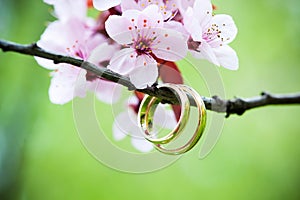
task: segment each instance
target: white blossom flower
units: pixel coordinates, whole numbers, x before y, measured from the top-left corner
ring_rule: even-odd
[[[184,14],[184,26],[191,36],[188,42],[189,49],[196,58],[204,58],[208,60],[214,64],[218,66],[222,66],[228,69],[235,70],[239,67],[237,54],[228,44],[233,41],[237,33],[237,29],[235,24],[232,18],[228,15],[223,14],[213,15],[212,12],[212,5],[210,0],[195,0],[193,7],[194,8],[188,7],[186,12]]]
[[[182,33],[178,31],[169,28],[167,27],[174,26],[174,23],[180,26],[182,25],[177,22],[170,23],[164,22],[163,17],[159,10],[158,6],[154,5],[150,5],[142,11],[134,10],[127,10],[120,16],[114,15],[110,16],[106,22],[106,30],[109,36],[117,42],[125,47],[125,48],[116,53],[112,59],[109,67],[110,69],[123,75],[128,75],[132,83],[138,88],[144,88],[153,84],[158,79],[158,74],[157,63],[155,59],[156,57],[164,60],[172,61],[176,61],[185,57],[187,52],[187,42]]]
[[[55,9],[54,11],[60,18],[56,21],[50,23],[37,43],[38,46],[48,51],[60,54],[78,58],[89,61],[98,66],[105,67],[104,65],[107,64],[118,47],[108,44],[106,38],[99,34],[94,34],[93,28],[89,26],[87,17],[80,18],[77,16],[82,16],[86,14],[86,9],[79,8],[79,0],[71,1],[48,0],[47,2],[53,4]],[[110,103],[114,102],[118,99],[120,92],[120,88],[114,83],[102,80],[89,72],[80,68],[67,64],[56,64],[49,60],[36,57],[37,62],[42,66],[53,71],[51,73],[52,78],[49,90],[49,97],[51,102],[57,104],[64,104],[70,101],[75,97],[85,97],[87,90],[96,92],[96,96],[102,101]],[[85,83],[83,87],[74,91],[77,81],[81,81]],[[85,74],[85,80],[79,80],[78,77],[82,69]],[[65,13],[62,12],[63,8],[68,11]],[[66,13],[76,13],[76,15],[68,14]],[[83,12],[82,13],[78,13],[74,11]],[[71,11],[74,7],[75,10]]]
[[[153,5],[153,4],[158,6],[161,13],[164,19],[165,20],[169,20],[173,18],[176,14],[178,9],[177,4],[177,0],[136,0],[121,0],[121,7],[123,12],[127,10],[133,9],[138,10],[143,10],[149,6],[149,5]]]

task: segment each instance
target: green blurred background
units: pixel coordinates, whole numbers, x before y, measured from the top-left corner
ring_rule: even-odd
[[[198,159],[199,146],[190,153],[184,156],[171,166],[162,170],[152,173],[136,175],[119,172],[106,167],[93,158],[82,145],[76,131],[73,119],[71,103],[61,106],[51,104],[48,98],[48,89],[50,80],[48,71],[38,66],[32,57],[11,53],[0,53],[0,199],[38,200],[43,199],[55,200],[66,199],[285,199],[300,199],[300,144],[300,106],[267,107],[250,111],[241,117],[233,116],[226,120],[222,134],[217,144],[209,156],[203,160]],[[226,13],[232,15],[239,29],[238,36],[231,46],[236,49],[240,59],[240,69],[234,72],[219,68],[223,79],[227,97],[232,98],[233,96],[248,97],[257,95],[264,90],[276,93],[283,93],[300,91],[300,8],[300,2],[296,0],[255,0],[251,1],[215,0],[218,9],[217,13]],[[22,43],[30,43],[38,40],[45,27],[46,22],[54,19],[49,12],[51,8],[40,0],[0,0],[0,38]],[[207,63],[208,67],[215,67]],[[185,76],[189,76],[187,69]]]

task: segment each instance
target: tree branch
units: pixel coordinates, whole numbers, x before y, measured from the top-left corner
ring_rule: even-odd
[[[52,60],[55,64],[64,63],[70,64],[84,69],[91,72],[100,77],[108,80],[122,85],[126,87],[130,90],[136,90],[143,93],[162,99],[164,103],[178,104],[178,101],[175,95],[170,91],[163,88],[159,89],[154,85],[145,89],[136,89],[127,76],[123,76],[108,69],[107,68],[99,67],[91,63],[75,58],[67,56],[57,54],[49,52],[37,46],[36,43],[27,45],[24,45],[11,42],[10,41],[0,40],[0,48],[5,52],[10,51],[28,55],[35,56]],[[207,109],[213,111],[221,113],[226,113],[228,118],[231,114],[235,114],[242,115],[247,110],[259,107],[270,105],[298,104],[300,104],[300,93],[295,94],[275,95],[263,92],[260,96],[249,98],[241,99],[243,98],[236,98],[232,100],[221,99],[217,96],[213,96],[212,98],[202,97]],[[189,98],[192,105],[195,105],[193,98]]]

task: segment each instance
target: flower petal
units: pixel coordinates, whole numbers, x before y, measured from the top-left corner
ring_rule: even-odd
[[[136,88],[140,89],[145,88],[154,84],[156,81],[158,77],[158,70],[156,61],[154,59],[147,56],[141,55],[142,56],[138,56],[137,60],[136,67],[133,71],[130,72],[129,77],[131,81],[135,86]]]
[[[126,106],[126,111],[119,114],[115,119],[113,127],[113,130],[120,131],[112,134],[118,134],[121,132],[122,134],[129,135],[136,138],[141,139],[143,138],[143,135],[141,130],[139,126],[138,125],[137,119],[137,115],[132,109],[130,106]]]
[[[135,32],[134,28],[135,29],[134,25],[128,18],[123,16],[111,15],[107,20],[105,23],[105,24],[106,31],[110,37],[118,43],[122,45],[126,44],[130,44],[134,38]]]
[[[138,105],[139,104],[139,100],[136,95],[131,96],[129,97],[127,102],[127,106],[134,105]]]
[[[93,0],[93,4],[95,8],[101,11],[108,10],[108,9],[118,5],[121,3],[121,0]]]
[[[34,57],[34,58],[38,64],[39,65],[47,69],[52,70],[58,69],[60,65],[58,64],[56,64],[51,60],[46,59],[38,57]]]
[[[156,124],[163,128],[172,129],[176,126],[177,123],[176,120],[174,113],[172,110],[167,110],[166,107],[160,104],[159,104],[154,114],[153,124]]]
[[[122,112],[124,113],[120,113],[115,119],[113,125],[113,136],[115,140],[119,141],[125,138],[129,133],[131,131],[132,123],[130,123],[129,118],[129,116],[127,112]]]
[[[214,15],[211,22],[212,24],[216,24],[217,25],[220,32],[221,32],[220,35],[219,41],[220,40],[222,39],[222,43],[225,44],[227,44],[231,42],[235,39],[236,36],[238,31],[236,26],[231,16],[223,14],[217,14],[219,15]]]
[[[41,36],[40,40],[37,43],[38,46],[49,51],[59,53],[65,53],[67,47],[71,46],[70,42],[69,41],[64,39],[65,34],[65,31],[60,32],[59,30],[65,30],[64,28],[64,23],[58,22],[60,21],[57,21],[50,23],[44,32]],[[42,58],[36,57],[35,58],[38,63],[38,64],[47,69],[57,69],[58,65],[53,63],[53,61]]]
[[[96,88],[95,93],[96,91],[96,97],[100,100],[106,103],[111,104],[116,103],[120,98],[122,89],[121,86],[109,81],[99,80],[98,78],[96,85],[97,85]]]
[[[135,112],[129,107],[127,107],[127,111],[120,114],[116,117],[114,122],[113,125],[113,135],[114,139],[118,141],[124,139],[127,135],[131,134],[131,141],[133,146],[138,150],[142,152],[148,152],[152,150],[153,148],[152,144],[144,139],[142,131],[138,125],[136,120],[137,116]]]
[[[87,6],[86,1],[80,0],[62,0],[64,1],[58,0],[44,0],[44,2],[54,6],[54,12],[57,18],[64,21],[69,19],[72,18],[83,19],[81,20],[86,19]]]
[[[100,65],[102,63],[100,62],[108,61],[112,58],[117,49],[115,45],[110,45],[106,42],[101,44],[91,51],[90,56],[89,55],[88,61],[96,65]],[[105,67],[107,66],[102,66]]]
[[[167,29],[170,29],[176,31],[180,33],[182,33],[182,34],[187,40],[189,37],[189,33],[187,32],[182,24],[182,23],[172,20],[170,21],[168,21],[164,23],[163,27]]]
[[[78,50],[74,48],[74,44],[77,47],[79,44],[86,45],[85,38],[86,40],[85,32],[86,34],[86,29],[85,24],[75,19],[71,19],[65,22],[59,21],[55,21],[49,24],[48,26],[37,43],[38,46],[51,52],[68,55],[76,56],[74,51]],[[56,69],[59,67],[51,61],[46,59],[40,58],[36,58],[38,64],[48,69]],[[96,42],[101,41],[96,37],[90,41]]]
[[[119,73],[123,75],[126,75],[133,70],[136,66],[135,64],[137,55],[134,49],[128,48],[124,48],[116,53],[110,61],[108,68],[115,72]]]
[[[138,5],[135,1],[129,0],[121,0],[121,8],[122,12],[127,11],[125,10],[130,10],[134,9],[135,10],[139,10],[139,6]]]
[[[198,19],[194,17],[194,13],[193,9],[189,7],[186,12],[184,18],[184,26],[186,30],[190,33],[194,41],[201,41],[202,39],[202,28],[200,24]]]
[[[188,48],[187,45],[187,40],[184,38],[182,33],[168,29],[161,29],[156,32],[158,32],[156,40],[156,44],[153,44],[152,52],[159,58],[170,61],[176,61],[181,59],[185,57],[187,53]]]
[[[159,11],[159,7],[156,5],[150,5],[146,7],[139,16],[138,21],[138,28],[143,28],[146,23],[147,27],[162,27],[163,25],[163,17],[161,13]],[[145,18],[147,21],[145,24]]]
[[[79,22],[74,19],[72,19],[65,22],[59,21],[55,21],[49,24],[45,31],[44,32],[41,36],[40,40],[37,44],[41,47],[45,48],[48,50],[54,51],[65,52],[68,47],[70,48],[74,45],[76,41],[79,42],[83,42],[84,39],[85,27],[84,23]],[[78,30],[76,31],[73,30]]]
[[[237,70],[239,67],[239,62],[238,57],[236,53],[231,47],[227,45],[224,45],[218,48],[214,48],[213,50],[221,66],[222,66],[228,69],[233,70]]]
[[[210,62],[218,66],[220,66],[220,63],[219,63],[217,58],[213,50],[213,49],[207,42],[203,41],[202,40],[201,44],[197,50],[198,51],[191,51],[192,55],[196,58],[202,59],[206,59]]]
[[[81,70],[81,69],[78,68],[70,65],[63,64],[56,72],[53,72],[53,76],[49,90],[49,97],[51,102],[55,104],[64,104],[72,100],[75,96],[84,97],[86,93],[84,85],[85,80],[78,80],[79,74]],[[75,85],[79,83],[77,82],[81,82],[79,86],[77,88],[76,86],[76,91],[74,91],[75,87]]]
[[[193,7],[195,0],[178,0],[177,2],[177,6],[182,15],[184,16],[185,13],[188,8],[189,7]]]
[[[205,30],[211,20],[212,16],[212,7],[211,0],[195,0],[194,7],[193,5],[194,14],[194,18],[198,19],[200,23],[201,27],[203,27]]]
[[[144,153],[151,152],[149,151],[153,150],[153,145],[148,141],[144,139],[132,138],[131,141],[132,145],[138,150]]]

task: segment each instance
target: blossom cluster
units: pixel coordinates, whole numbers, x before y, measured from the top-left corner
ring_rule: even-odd
[[[159,79],[164,82],[183,83],[176,61],[185,58],[189,52],[196,58],[205,59],[218,66],[222,66],[235,71],[238,67],[238,58],[235,52],[228,44],[233,41],[237,33],[237,29],[233,20],[229,15],[221,14],[213,15],[213,6],[210,0],[75,0],[43,0],[48,4],[53,5],[56,21],[49,23],[37,44],[46,50],[82,59],[90,62],[99,67],[104,67],[128,77],[135,87],[140,89],[153,85]],[[94,91],[99,100],[109,103],[116,102],[120,96],[121,88],[117,84],[104,80],[94,74],[68,64],[55,64],[45,59],[35,58],[41,66],[51,70],[52,77],[49,92],[51,102],[58,104],[64,104],[70,101],[75,97],[84,97],[87,91]],[[126,116],[122,114],[115,119],[121,123],[124,117],[130,118],[137,113],[135,108],[141,101],[135,94],[135,104],[128,104],[127,108],[131,110]],[[82,70],[85,74],[85,87],[73,91],[78,77]],[[88,9],[98,9],[98,16],[94,18],[88,16]],[[178,117],[176,106],[173,106],[173,117],[168,117],[175,122]],[[120,129],[114,124],[114,131],[116,139],[123,138],[119,135]],[[143,151],[150,148],[135,142],[137,148]],[[167,73],[166,67],[170,68],[179,73]],[[167,110],[159,112],[164,114],[170,115]],[[138,148],[142,146],[146,148]]]

